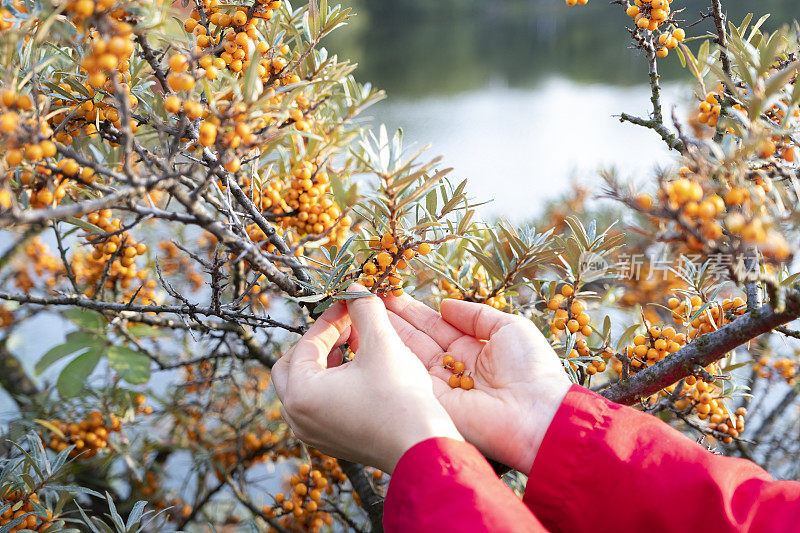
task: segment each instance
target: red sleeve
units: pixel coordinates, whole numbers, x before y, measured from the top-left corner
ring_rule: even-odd
[[[551,532],[572,531],[612,532],[645,531],[649,533],[682,531],[747,532],[795,531],[800,521],[800,482],[775,481],[762,469],[750,461],[715,455],[678,431],[651,415],[613,403],[582,387],[573,386],[560,407],[542,443],[531,470],[523,500]]]
[[[484,532],[522,532],[547,533],[544,528],[510,488],[501,481],[481,454],[470,444],[446,438],[431,438],[415,445],[402,456],[395,469],[390,481],[384,509],[384,527],[387,533],[406,532],[418,533],[452,531],[461,533]]]

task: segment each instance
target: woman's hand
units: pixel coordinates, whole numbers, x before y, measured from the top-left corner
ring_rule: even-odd
[[[488,456],[525,473],[530,471],[540,444],[560,404],[570,387],[570,383],[556,354],[537,328],[527,319],[498,311],[486,305],[449,299],[442,301],[441,314],[408,296],[384,298],[392,324],[402,340],[420,359],[427,368],[433,380],[434,393],[454,421],[461,434]],[[474,390],[452,389],[447,382],[452,373],[443,366],[443,359],[447,354],[464,363],[474,379]]]
[[[391,473],[403,453],[415,444],[432,437],[447,437],[463,440],[452,421],[433,394],[431,379],[422,363],[406,348],[393,329],[384,306],[376,296],[367,296],[342,303],[336,303],[322,314],[294,347],[276,363],[272,371],[272,378],[277,393],[283,404],[282,413],[298,438],[330,455],[377,467]],[[356,352],[354,360],[343,365],[339,347],[348,341]],[[352,285],[349,291],[366,291],[359,285]]]

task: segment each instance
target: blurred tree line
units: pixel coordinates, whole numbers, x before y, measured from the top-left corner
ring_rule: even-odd
[[[342,0],[344,5],[354,7],[359,15],[351,25],[330,38],[327,47],[358,62],[360,75],[396,96],[415,96],[452,94],[483,87],[496,81],[514,87],[528,87],[554,74],[584,83],[607,83],[617,85],[633,85],[641,82],[641,63],[635,51],[626,51],[629,35],[619,27],[630,22],[619,10],[598,9],[597,0],[579,8],[569,9],[562,0],[498,0],[494,2],[479,2],[475,0],[399,0],[392,2],[377,0]],[[771,25],[769,20],[765,27],[773,30],[779,21],[790,20],[798,14],[797,0],[764,0],[756,5],[746,0],[733,0],[726,4],[731,20],[738,22],[755,8],[773,13]],[[662,63],[662,74],[665,80],[682,78],[681,66],[676,56]],[[695,3],[678,0],[676,8],[686,7],[680,18],[693,22],[700,18],[700,9]],[[709,21],[705,21],[708,30],[713,29]]]

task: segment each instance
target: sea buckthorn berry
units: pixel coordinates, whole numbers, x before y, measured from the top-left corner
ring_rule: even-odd
[[[452,371],[456,374],[462,374],[465,370],[465,365],[462,361],[457,361],[453,363],[452,367]]]
[[[217,128],[214,124],[208,123],[204,123],[200,125],[198,137],[199,142],[204,146],[210,146],[214,144],[216,139],[217,133]],[[233,172],[236,170],[231,170],[229,171]]]
[[[636,202],[639,208],[646,210],[652,209],[653,204],[653,198],[648,194],[644,193],[640,193],[636,198]]]
[[[449,355],[448,355],[443,358],[442,362],[444,367],[450,369],[448,368],[452,368],[455,361],[453,357]]]
[[[228,162],[224,164],[224,169],[229,172],[234,173],[238,171],[241,164],[240,160],[236,157],[232,157]]]
[[[770,139],[766,139],[758,145],[758,156],[763,159],[769,158],[774,155],[776,151],[776,147],[774,142]]]
[[[379,266],[384,268],[389,266],[393,262],[393,258],[388,252],[382,252],[376,255],[376,260]]]
[[[466,375],[461,377],[460,383],[460,387],[464,390],[471,390],[474,386],[474,380],[470,375]],[[452,375],[451,378],[453,377]]]
[[[393,244],[394,246],[395,240],[395,239],[393,235],[386,233],[381,239],[381,246],[385,249],[389,250]]]
[[[421,243],[418,248],[418,250],[417,250],[419,254],[424,256],[431,252],[431,245],[428,243]]]
[[[179,112],[181,107],[181,102],[178,96],[174,95],[169,95],[164,101],[164,106],[166,111],[170,113],[175,114]]]
[[[237,26],[243,26],[247,21],[247,14],[242,11],[236,11],[236,13],[232,16],[231,21],[232,25]]]
[[[561,294],[565,297],[571,297],[574,292],[573,286],[569,284],[563,284],[560,290]]]
[[[451,388],[459,388],[461,385],[461,381],[462,377],[458,374],[454,374],[449,377],[448,383]]]
[[[169,58],[169,68],[174,72],[178,73],[182,73],[186,71],[189,67],[189,63],[188,59],[185,55],[181,54],[176,54]]]

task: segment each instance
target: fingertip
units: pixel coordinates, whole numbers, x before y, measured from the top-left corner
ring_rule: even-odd
[[[347,291],[350,292],[369,292],[367,288],[364,286],[356,282],[352,282],[348,287]]]
[[[344,315],[346,315],[346,306],[339,300],[335,301],[326,309],[323,312],[317,319],[324,318],[329,322],[334,322],[341,318]]]
[[[449,298],[444,298],[440,304],[440,313],[447,322],[451,322],[451,318],[455,317],[465,305],[468,307],[470,303],[459,299]]]

